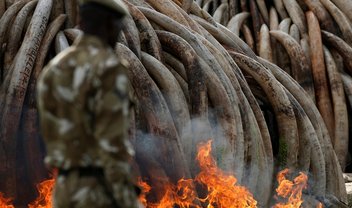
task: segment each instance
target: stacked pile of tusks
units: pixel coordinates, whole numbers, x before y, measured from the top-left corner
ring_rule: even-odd
[[[273,178],[278,167],[287,167],[294,171],[308,172],[313,183],[308,192],[317,199],[324,199],[336,205],[347,201],[342,172],[349,161],[348,152],[349,134],[348,121],[352,103],[352,2],[348,0],[196,0],[124,0],[131,14],[126,20],[126,26],[115,51],[131,64],[128,73],[137,103],[132,117],[130,135],[136,150],[136,159],[141,175],[149,179],[156,188],[160,180],[155,175],[173,181],[195,174],[193,158],[197,141],[214,139],[214,153],[222,169],[234,172],[239,181],[250,189],[261,206],[265,206],[272,196]],[[66,48],[82,33],[74,27],[77,23],[77,2],[73,0],[0,0],[0,67],[1,71],[0,106],[0,161],[7,164],[0,165],[1,180],[6,180],[5,187],[11,194],[16,192],[16,152],[18,133],[20,129],[26,135],[38,134],[36,123],[37,117],[35,105],[35,83],[44,65],[55,55]],[[148,137],[156,139],[158,145],[146,148]]]

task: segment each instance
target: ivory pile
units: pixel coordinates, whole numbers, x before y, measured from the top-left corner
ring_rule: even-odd
[[[116,51],[119,56],[129,61],[130,67],[128,73],[136,100],[136,106],[131,122],[130,136],[136,150],[136,169],[157,190],[165,179],[174,182],[183,177],[188,178],[197,174],[194,159],[197,143],[212,138],[216,157],[221,168],[234,173],[241,184],[246,185],[254,195],[260,206],[266,207],[270,203],[274,178],[277,170],[287,167],[294,171],[304,171],[311,174],[310,194],[318,199],[335,199],[329,201],[347,201],[341,166],[346,167],[348,151],[348,112],[352,94],[350,20],[348,6],[342,4],[347,1],[313,0],[308,1],[276,0],[272,6],[263,1],[169,0],[124,0],[130,11],[125,28],[116,47]],[[1,121],[0,126],[0,191],[12,196],[21,188],[16,179],[16,159],[23,156],[15,153],[22,140],[26,141],[25,152],[28,164],[36,164],[36,173],[30,180],[36,180],[45,169],[39,164],[43,153],[39,153],[37,114],[35,106],[35,83],[40,72],[49,59],[69,46],[82,32],[74,28],[77,23],[77,1],[61,0],[28,0],[10,1],[0,0],[0,67],[1,71],[0,108]],[[160,197],[156,191],[156,198]]]

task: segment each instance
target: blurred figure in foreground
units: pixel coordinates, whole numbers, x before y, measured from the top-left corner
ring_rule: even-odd
[[[49,167],[58,169],[58,177],[56,181],[54,192],[54,208],[134,208],[140,206],[137,199],[137,192],[130,178],[130,160],[134,153],[127,134],[128,129],[130,101],[128,95],[128,79],[126,75],[127,65],[126,61],[119,59],[113,50],[122,27],[123,20],[128,11],[120,0],[80,0],[80,27],[85,34],[73,43],[73,45],[55,57],[44,69],[38,81],[37,90],[41,129],[46,144],[47,152],[45,162]]]

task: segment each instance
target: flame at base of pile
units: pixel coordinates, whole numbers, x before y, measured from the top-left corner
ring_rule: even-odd
[[[28,203],[28,208],[52,208],[52,196],[53,188],[55,183],[55,179],[50,179],[44,181],[37,185],[37,188],[39,195],[35,201],[29,204]],[[15,207],[12,203],[12,199],[8,199],[4,197],[2,193],[0,193],[0,208],[15,208]]]
[[[211,155],[211,145],[212,141],[211,140],[198,146],[198,152],[196,160],[199,162],[200,172],[194,179],[180,179],[176,185],[169,182],[164,185],[164,194],[161,200],[156,203],[152,203],[147,200],[147,195],[151,192],[152,188],[145,182],[139,179],[139,184],[142,189],[142,194],[140,198],[141,203],[148,208],[170,208],[174,207],[187,208],[200,208],[204,207],[211,208],[257,208],[257,202],[246,187],[237,185],[237,179],[233,175],[226,173],[217,167],[217,165],[214,159]],[[279,184],[277,190],[276,188],[277,194],[276,198],[281,201],[271,208],[301,208],[303,203],[302,196],[302,191],[307,188],[308,176],[301,172],[293,181],[288,180],[286,177],[290,170],[286,169],[278,173],[277,179]],[[207,194],[205,198],[198,198],[196,191],[195,184],[199,184],[205,187],[207,191]],[[319,203],[316,208],[323,208],[323,204]]]
[[[140,181],[140,185],[143,190],[143,194],[140,201],[148,208],[168,208],[176,206],[183,208],[199,208],[204,207],[199,204],[206,204],[207,208],[221,207],[232,208],[252,208],[257,207],[257,202],[247,188],[236,184],[238,180],[232,175],[226,173],[219,169],[215,161],[211,155],[211,145],[212,141],[201,144],[198,148],[197,160],[201,170],[194,180],[192,179],[180,179],[176,185],[170,183],[166,185],[163,198],[157,203],[148,203],[146,196],[151,190],[150,186],[144,182]],[[198,198],[196,193],[194,184],[200,184],[207,188],[207,196],[204,198]]]
[[[148,208],[171,208],[176,206],[180,208],[200,208],[204,207],[211,208],[257,208],[257,202],[246,187],[237,185],[237,180],[233,175],[226,173],[217,167],[217,165],[211,154],[211,147],[212,141],[207,142],[199,145],[198,150],[197,159],[200,169],[200,173],[193,179],[180,179],[175,186],[170,182],[165,182],[163,190],[164,195],[158,203],[152,203],[147,200],[147,195],[153,189],[145,182],[139,179],[139,185],[142,189],[142,193],[140,197],[140,202]],[[302,196],[302,191],[307,188],[308,176],[301,172],[292,182],[286,178],[290,171],[286,169],[278,173],[277,179],[278,183],[277,194],[276,198],[280,201],[271,208],[301,208],[303,203]],[[32,203],[28,205],[28,208],[52,208],[52,196],[55,179],[51,179],[41,182],[37,187],[40,196]],[[11,204],[13,199],[7,199],[0,192],[0,208],[16,208]],[[207,191],[206,197],[198,197],[196,191],[195,183],[203,186]],[[323,204],[319,203],[316,208],[323,208]]]
[[[38,185],[37,184],[37,189],[39,193],[39,195],[37,199],[32,203],[28,205],[28,208],[52,208],[52,196],[53,188],[55,183],[55,179],[51,179],[44,181]]]
[[[14,206],[12,204],[12,199],[10,198],[5,198],[1,192],[0,195],[0,208],[14,208]]]
[[[296,177],[293,181],[291,181],[286,178],[287,174],[289,174],[289,169],[286,169],[278,173],[277,180],[279,184],[278,188],[276,190],[278,196],[284,198],[282,199],[287,199],[287,202],[283,203],[281,202],[275,205],[273,208],[300,208],[303,202],[302,197],[302,191],[307,188],[307,183],[308,179],[307,175],[301,172],[300,171],[300,175]]]

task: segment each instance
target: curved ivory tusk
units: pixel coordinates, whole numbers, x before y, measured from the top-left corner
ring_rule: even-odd
[[[55,50],[56,54],[58,54],[63,51],[69,47],[69,44],[67,39],[63,31],[59,31],[56,36],[55,41]]]
[[[6,76],[7,71],[12,63],[13,60],[20,46],[22,33],[25,25],[26,20],[28,16],[34,9],[37,4],[37,0],[29,2],[18,12],[18,13],[15,19],[11,25],[11,29],[9,33],[9,37],[6,49],[4,60],[4,68],[5,72],[4,76]]]
[[[180,86],[175,78],[172,74],[161,62],[145,52],[141,52],[141,61],[145,68],[148,72],[151,77],[156,83],[163,94],[171,114],[173,118],[176,129],[181,140],[182,147],[186,157],[186,161],[192,158],[191,152],[192,154],[192,140],[189,135],[182,135],[185,130],[186,130],[187,126],[190,121],[190,116],[188,107],[186,99]]]
[[[213,25],[216,26],[216,23],[210,14],[201,8],[194,2],[193,3],[191,9],[191,13],[199,17],[204,19]]]
[[[6,11],[3,15],[0,20],[0,26],[1,24],[0,31],[0,53],[2,53],[1,50],[2,46],[7,40],[7,36],[6,32],[10,22],[21,8],[28,2],[31,0],[21,0],[14,4],[9,8]]]
[[[300,104],[290,92],[287,89],[286,92],[290,99],[292,104],[293,104],[298,125],[300,137],[300,146],[299,150],[300,158],[300,167],[305,170],[311,172],[313,176],[312,180],[314,180],[316,184],[312,189],[314,195],[322,197],[325,195],[326,187],[326,165],[322,145],[319,141],[318,132],[314,128],[313,123],[307,115],[303,108]]]
[[[139,32],[135,23],[132,17],[133,16],[128,15],[124,20],[125,21],[124,23],[125,25],[123,29],[123,32],[127,41],[128,47],[135,53],[138,58],[141,58],[141,43],[139,35]]]
[[[247,25],[243,24],[241,30],[243,34],[244,38],[244,39],[246,43],[250,48],[252,51],[256,51],[255,42],[254,38],[252,34],[252,32]]]
[[[342,82],[343,80],[344,89],[345,93],[350,105],[351,108],[352,106],[352,77],[346,74],[342,73],[341,72]]]
[[[332,146],[330,137],[324,121],[321,115],[316,106],[311,99],[308,99],[309,96],[307,94],[298,83],[294,81],[292,77],[291,77],[275,65],[271,63],[259,58],[259,61],[269,69],[280,82],[295,98],[300,104],[311,121],[317,134],[318,134],[318,138],[322,148],[325,160],[326,179],[326,189],[325,193],[334,193],[336,197],[340,199],[345,200],[347,196],[340,166],[337,160],[337,158]],[[329,180],[329,177],[336,177],[338,180]],[[339,191],[345,189],[344,193]]]
[[[278,30],[279,22],[279,20],[277,12],[275,8],[273,7],[271,7],[270,10],[269,17],[270,21],[269,22],[269,26],[270,30]]]
[[[250,13],[246,12],[242,12],[232,17],[229,21],[227,25],[227,28],[238,36],[239,36],[239,32],[241,27],[242,27],[244,21],[249,17]]]
[[[233,52],[230,52],[231,55],[242,70],[246,71],[249,74],[254,78],[264,91],[268,98],[274,110],[279,127],[280,137],[281,138],[280,142],[282,146],[281,151],[280,149],[282,158],[280,158],[282,165],[286,165],[293,169],[297,169],[298,152],[297,154],[298,144],[298,132],[297,127],[296,118],[294,114],[292,106],[287,96],[282,87],[271,73],[266,70],[265,67],[253,59],[241,54]]]
[[[1,154],[15,154],[8,158],[6,167],[3,171],[7,174],[0,174],[6,176],[7,184],[16,184],[16,149],[17,143],[16,137],[20,121],[24,101],[30,76],[37,56],[41,41],[44,35],[52,6],[52,0],[39,0],[30,25],[27,31],[20,49],[17,54],[16,59],[13,63],[12,72],[7,74],[11,83],[6,87],[5,104],[2,115],[3,115],[0,124],[0,140],[6,143],[6,152]],[[9,190],[13,190],[13,188],[4,186],[4,189]]]
[[[299,28],[301,36],[303,37],[304,36],[307,34],[307,26],[304,13],[300,6],[299,5],[296,1],[297,0],[283,0],[284,4],[285,7],[294,24]]]
[[[181,8],[182,6],[182,9],[188,13],[190,12],[192,4],[193,4],[193,0],[183,0],[182,3]]]
[[[142,64],[132,51],[118,42],[116,50],[120,57],[127,60],[130,64],[129,70],[126,70],[139,102],[143,118],[147,121],[148,132],[161,139],[160,142],[159,151],[165,153],[164,155],[157,157],[158,161],[161,163],[169,177],[175,182],[181,178],[186,177],[190,177],[190,173],[189,166],[187,165],[180,141],[180,139],[178,135],[171,115],[166,102],[160,90],[150,76]],[[163,131],[159,130],[163,127]]]
[[[329,31],[335,34],[337,34],[337,30],[333,19],[329,13],[319,0],[304,0],[305,3],[312,12],[316,15],[319,20],[319,22],[321,25],[322,29]]]
[[[239,0],[232,0],[228,2],[229,6],[229,18],[230,18],[236,15],[236,14],[240,13],[240,9],[238,5],[239,5]]]
[[[64,0],[55,0],[53,4],[53,7],[51,12],[50,19],[55,19],[60,15],[65,13],[65,7]]]
[[[39,49],[39,54],[36,60],[36,63],[32,73],[32,77],[31,79],[34,84],[39,76],[39,75],[42,70],[44,65],[45,59],[50,48],[51,44],[54,39],[60,28],[64,23],[67,17],[68,16],[64,14],[60,14],[56,19],[52,21],[48,27],[48,28],[44,37],[41,45]],[[33,91],[29,91],[34,93],[34,87],[36,86],[33,86]]]
[[[349,128],[348,115],[345,97],[342,79],[340,75],[334,60],[331,54],[328,49],[324,47],[325,62],[326,64],[331,92],[334,110],[334,127],[333,144],[335,150],[341,166],[343,171],[345,169],[347,160],[348,153],[349,133]]]
[[[278,67],[279,65],[283,70],[291,75],[292,75],[291,68],[290,59],[285,49],[281,44],[276,44],[278,45],[272,47],[275,47],[277,51],[277,57],[276,55]],[[286,18],[280,22],[279,26],[279,30],[283,32],[288,34],[291,23],[291,19],[290,18]]]
[[[175,5],[175,6],[181,14],[187,21],[189,25],[189,28],[195,32],[201,34],[202,34],[199,27],[201,27],[190,17],[191,16],[187,13],[180,7],[174,3]]]
[[[294,24],[292,24],[289,30],[289,35],[294,38],[295,41],[299,43],[300,41],[300,35],[298,27]]]
[[[213,17],[213,19],[217,22],[221,24],[226,25],[228,21],[228,3],[222,3],[215,11]]]
[[[6,10],[6,7],[5,0],[0,0],[0,19]]]
[[[336,49],[340,54],[343,58],[344,63],[349,74],[352,75],[352,47],[348,45],[345,41],[333,34],[326,31],[322,31],[322,36],[324,40],[325,41],[332,47]]]
[[[65,35],[68,39],[70,42],[74,42],[75,40],[83,35],[83,31],[79,29],[71,28],[67,29],[64,30]]]
[[[270,35],[271,35],[277,39],[285,48],[290,58],[291,62],[292,77],[306,90],[312,100],[315,100],[314,85],[311,70],[309,65],[308,58],[306,57],[304,52],[299,43],[294,40],[291,36],[283,32],[279,31],[270,31]]]
[[[258,52],[259,56],[271,62],[273,62],[272,52],[271,45],[269,30],[267,26],[268,25],[263,24],[260,31],[260,42],[258,43],[259,45],[259,50]]]
[[[35,97],[36,89],[36,85],[38,77],[42,70],[44,65],[45,59],[47,56],[52,42],[60,28],[64,23],[66,19],[67,15],[63,14],[61,14],[49,24],[46,32],[39,49],[39,53],[36,59],[36,62],[32,72],[28,88],[28,103],[33,104],[33,106],[35,106],[36,100],[36,95]]]
[[[76,26],[77,22],[78,14],[77,16],[78,7],[77,0],[64,0],[65,11],[65,15],[66,14],[68,15],[66,23],[66,28],[72,28]]]
[[[333,125],[334,127],[333,116],[332,103],[330,99],[326,70],[324,59],[322,40],[320,28],[318,20],[312,11],[308,11],[306,14],[307,18],[309,34],[310,48],[310,56],[312,64],[312,68],[315,90],[317,105],[320,112],[324,120],[329,131],[330,136],[333,135]]]
[[[181,24],[187,27],[189,27],[187,21],[172,3],[170,0],[147,0],[146,2],[148,3],[154,8],[165,15],[169,16],[171,18]]]
[[[340,9],[335,6],[330,0],[321,0],[322,3],[327,10],[328,10],[335,20],[337,24],[338,24],[343,36],[344,40],[351,46],[352,46],[352,27],[351,23],[347,18],[344,13],[342,13]]]
[[[289,33],[289,29],[291,24],[291,20],[290,18],[286,18],[282,20],[279,24],[278,29],[283,32],[288,33]]]
[[[349,19],[351,23],[352,21],[352,5],[350,1],[342,0],[331,0]]]
[[[253,31],[252,29],[253,38],[255,39],[255,43],[258,43],[259,41],[259,36],[261,25],[264,24],[263,18],[262,18],[257,6],[256,2],[253,0],[251,1],[249,1],[250,11],[250,12],[252,19],[252,25]],[[258,51],[258,47],[257,46],[256,51]]]
[[[274,4],[277,11],[281,19],[284,19],[288,17],[288,15],[283,3],[283,0],[274,0]]]
[[[124,1],[128,7],[130,12],[139,31],[140,42],[141,44],[141,50],[142,50],[153,56],[159,60],[162,61],[162,51],[160,42],[152,26],[149,21],[139,9],[135,6],[131,4],[126,0],[127,1]]]
[[[259,10],[263,18],[265,23],[268,24],[269,24],[269,15],[268,10],[266,6],[265,0],[256,0],[258,7]]]

